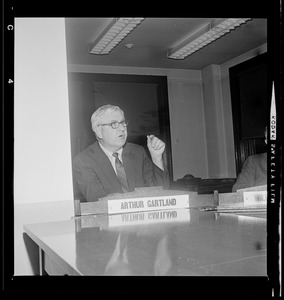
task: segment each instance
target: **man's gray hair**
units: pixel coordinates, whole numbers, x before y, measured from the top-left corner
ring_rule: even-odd
[[[117,111],[119,111],[124,117],[124,113],[122,109],[121,110],[118,106],[110,105],[108,105],[110,104],[99,107],[92,115],[91,118],[92,129],[95,133],[95,129],[98,124],[99,126],[102,117],[112,112]]]

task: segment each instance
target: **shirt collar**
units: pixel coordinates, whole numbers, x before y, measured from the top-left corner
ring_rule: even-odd
[[[108,157],[112,159],[114,158],[113,155],[114,152],[108,151],[110,150],[107,150],[99,141],[99,144],[101,148]],[[120,160],[122,158],[122,154],[123,148],[121,148],[117,151],[114,151],[117,152],[119,155]]]

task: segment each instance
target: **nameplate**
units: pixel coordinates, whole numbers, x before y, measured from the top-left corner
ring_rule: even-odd
[[[267,203],[267,191],[246,191],[248,192],[243,192],[243,195],[244,205],[266,205]]]
[[[163,223],[186,222],[190,222],[190,213],[189,209],[175,209],[173,210],[162,210],[156,211],[138,212],[134,213],[116,214],[109,216],[109,227],[131,226],[136,225],[141,225],[154,224]]]
[[[122,199],[108,200],[108,214],[124,213],[140,211],[161,210],[170,209],[185,208],[189,208],[189,195],[171,195],[169,196],[164,196],[146,197],[127,199]]]

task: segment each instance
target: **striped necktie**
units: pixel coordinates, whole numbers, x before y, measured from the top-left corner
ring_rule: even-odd
[[[123,192],[129,192],[129,189],[127,179],[124,168],[122,163],[119,159],[118,157],[118,153],[113,153],[113,155],[115,158],[115,165],[117,173],[117,176],[120,182]]]

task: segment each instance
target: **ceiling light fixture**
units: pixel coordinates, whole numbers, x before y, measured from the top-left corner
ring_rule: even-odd
[[[174,48],[168,51],[168,58],[177,59],[183,59],[188,56],[214,41],[237,27],[251,19],[247,18],[243,19],[244,18],[235,19],[237,18],[232,18],[228,19],[219,19],[216,21],[212,22]]]
[[[145,19],[143,18],[114,18],[98,37],[90,46],[89,53],[94,54],[107,54],[118,44],[138,25]]]

